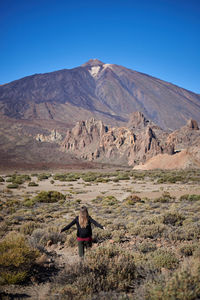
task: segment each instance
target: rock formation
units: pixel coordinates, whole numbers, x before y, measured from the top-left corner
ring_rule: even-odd
[[[37,134],[36,136],[36,140],[40,142],[57,142],[59,143],[63,139],[62,135],[58,132],[57,131],[56,129],[53,129],[50,134],[51,135]]]
[[[101,121],[97,121],[93,118],[87,121],[78,122],[72,130],[68,130],[65,138],[62,144],[63,151],[70,151],[74,153],[79,157],[89,160],[102,162],[133,165],[137,164],[140,162],[144,162],[148,159],[158,154],[165,153],[173,154],[173,144],[169,143],[164,145],[166,147],[161,146],[160,142],[152,128],[149,121],[145,119],[144,115],[138,112],[131,115],[131,119],[128,124],[128,127],[106,127]],[[158,127],[151,123],[152,126]]]
[[[174,144],[176,152],[187,148],[193,146],[193,147],[198,146],[199,146],[200,135],[200,131],[198,125],[198,123],[194,120],[188,120],[186,124],[186,125],[168,135],[166,142],[169,144]]]

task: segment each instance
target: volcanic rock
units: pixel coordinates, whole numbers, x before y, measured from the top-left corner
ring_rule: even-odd
[[[94,161],[118,164],[133,165],[137,164],[140,162],[144,162],[148,159],[156,155],[164,152],[173,153],[173,144],[166,144],[166,149],[162,147],[153,130],[148,124],[150,123],[145,120],[142,114],[137,113],[136,123],[140,129],[139,132],[136,127],[135,130],[127,127],[108,127],[103,124],[102,121],[97,121],[93,118],[87,121],[78,122],[72,130],[68,130],[65,138],[62,144],[62,151],[71,152],[84,159]],[[133,125],[129,126],[133,128]]]

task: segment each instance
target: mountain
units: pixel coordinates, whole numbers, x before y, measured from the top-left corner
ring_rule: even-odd
[[[136,111],[141,111],[146,117],[157,125],[166,130],[172,130],[177,129],[184,125],[188,119],[194,119],[200,122],[200,95],[194,93],[169,83],[145,74],[128,69],[122,66],[111,64],[107,64],[95,59],[89,61],[81,66],[70,70],[66,69],[54,72],[43,74],[37,74],[20,79],[4,85],[0,86],[0,114],[12,118],[20,120],[50,120],[56,124],[61,122],[67,126],[72,126],[78,121],[94,117],[101,120],[106,124],[121,126],[127,122],[129,118],[129,114]]]

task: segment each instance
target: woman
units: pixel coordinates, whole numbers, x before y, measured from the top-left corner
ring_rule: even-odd
[[[91,224],[93,224],[98,227],[102,229],[105,229],[102,225],[98,223],[93,219],[89,216],[86,206],[82,206],[80,210],[79,216],[76,216],[74,220],[68,225],[64,227],[61,231],[62,232],[69,229],[74,225],[76,224],[77,228],[77,236],[79,255],[82,259],[83,258],[85,253],[85,248],[91,247],[92,245],[92,231]]]

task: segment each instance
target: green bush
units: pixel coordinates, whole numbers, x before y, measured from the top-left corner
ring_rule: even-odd
[[[34,187],[39,185],[38,184],[32,181],[28,183],[29,188],[30,187]]]
[[[11,189],[15,189],[19,187],[19,185],[15,183],[14,183],[7,185],[7,188]]]
[[[39,193],[34,199],[36,202],[46,203],[50,203],[59,202],[57,201],[62,200],[66,198],[62,193],[55,191],[51,191],[45,192],[47,191],[43,191]]]
[[[47,174],[43,173],[38,175],[38,180],[40,181],[48,179],[50,176],[51,178],[51,174]]]
[[[164,268],[171,269],[175,269],[178,265],[179,261],[176,257],[175,254],[170,251],[162,250],[163,249],[159,249],[150,254],[149,259],[151,259],[152,262],[155,267],[159,269]]]
[[[146,253],[155,251],[157,248],[155,244],[151,242],[143,241],[145,242],[143,242],[137,246],[138,250],[143,253]]]
[[[125,200],[125,203],[129,205],[134,205],[134,204],[143,202],[139,196],[132,194],[133,195],[129,195]]]
[[[159,202],[163,203],[172,202],[170,201],[175,200],[175,197],[172,197],[169,192],[163,192],[162,196],[155,199],[154,202]]]
[[[20,229],[20,233],[26,235],[31,235],[34,230],[40,226],[36,223],[32,221],[28,221],[30,222],[26,222],[25,224],[21,225]]]
[[[156,238],[161,237],[163,233],[166,229],[166,225],[162,224],[152,224],[150,225],[138,225],[134,227],[129,230],[131,234],[135,235],[139,235],[141,237],[145,238],[149,238],[153,239]]]
[[[174,299],[179,300],[195,300],[200,298],[200,265],[199,260],[195,260],[189,267],[184,267],[183,269],[179,269],[173,273],[170,277],[166,277],[163,281],[153,283],[152,281],[147,285],[145,299],[148,300],[170,300]]]
[[[5,182],[4,178],[1,176],[0,177],[0,182]]]
[[[196,240],[200,238],[200,228],[199,224],[190,224],[192,225],[183,226],[173,230],[173,231],[169,233],[168,237],[173,240],[184,240]]]
[[[176,212],[168,212],[166,213],[162,216],[163,220],[163,224],[165,224],[175,226],[180,226],[182,225],[184,220],[185,220],[185,217],[182,215]]]
[[[25,198],[23,202],[23,204],[24,206],[29,208],[33,207],[36,203],[36,200],[35,199]]]
[[[5,237],[0,243],[0,285],[7,284],[18,284],[23,282],[27,280],[31,275],[31,270],[34,264],[36,259],[39,255],[38,251],[30,247],[25,240],[24,236],[21,235],[14,232],[12,232]]]
[[[106,206],[112,206],[118,204],[118,201],[114,196],[110,195],[112,196],[107,196],[103,197],[102,204]]]
[[[193,195],[186,194],[184,195],[182,195],[179,200],[182,201],[199,201],[200,199],[200,195],[192,194]]]
[[[118,180],[130,180],[130,178],[128,174],[124,173],[119,173],[121,174],[117,174],[119,175],[115,178]]]

